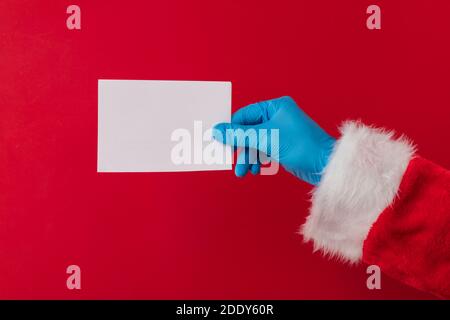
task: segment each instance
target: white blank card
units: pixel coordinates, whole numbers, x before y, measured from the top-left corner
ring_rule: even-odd
[[[231,115],[231,82],[189,81],[118,80],[98,80],[98,151],[97,172],[161,172],[182,171],[227,170],[231,169],[231,162],[226,151],[224,157],[225,161],[210,163],[203,161],[201,152],[205,146],[220,143],[213,141],[203,141],[203,145],[199,146],[202,140],[201,134],[206,134],[206,131],[219,122],[229,122]],[[179,160],[180,155],[183,160],[181,164]],[[181,131],[183,139],[179,138]],[[174,153],[178,158],[174,160]]]

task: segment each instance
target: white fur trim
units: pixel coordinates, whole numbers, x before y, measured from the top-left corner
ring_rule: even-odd
[[[325,254],[351,263],[358,262],[362,256],[363,243],[368,234],[371,227],[383,210],[391,204],[396,196],[401,180],[409,162],[415,152],[415,148],[406,137],[393,138],[394,133],[350,121],[343,124],[340,129],[342,136],[336,143],[328,164],[317,188],[313,191],[311,212],[301,231],[306,241],[313,240],[315,251],[320,250]]]

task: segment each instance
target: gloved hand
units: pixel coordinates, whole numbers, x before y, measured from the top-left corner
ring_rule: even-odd
[[[235,170],[235,174],[240,177],[245,176],[249,170],[254,174],[260,173],[260,161],[252,161],[249,155],[249,148],[257,149],[266,153],[272,159],[279,162],[285,169],[297,177],[314,185],[318,184],[336,140],[328,134],[297,106],[294,100],[288,96],[256,103],[242,108],[233,114],[231,123],[221,123],[214,126],[213,137],[220,142],[243,148],[244,151],[239,154]],[[256,139],[242,139],[233,133],[240,129],[246,132],[250,129],[263,132],[267,132],[268,137],[258,135]],[[278,147],[271,145],[271,129],[278,129],[279,139]]]

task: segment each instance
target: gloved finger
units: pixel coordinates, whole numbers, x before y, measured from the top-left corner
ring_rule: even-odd
[[[290,99],[289,97],[283,97],[275,99],[268,100],[255,103],[248,105],[236,111],[232,116],[232,123],[246,125],[250,125],[263,123],[269,120],[272,116],[280,107],[285,100]]]
[[[258,157],[258,151],[254,149],[245,148],[241,148],[237,158],[237,162],[235,168],[235,172],[236,176],[241,177],[245,176],[248,172],[249,171],[250,171],[254,174],[258,174],[258,167],[254,168],[252,167],[259,164]],[[252,170],[251,168],[253,168],[253,172]]]
[[[232,115],[231,122],[237,124],[248,125],[259,124],[263,122],[264,118],[263,116],[265,112],[263,106],[259,103],[254,103],[249,105],[238,110]]]
[[[247,174],[249,170],[251,165],[247,159],[248,152],[247,150],[249,149],[241,149],[238,155],[237,160],[235,167],[235,175],[238,177],[243,177]]]
[[[249,152],[249,154],[250,172],[254,175],[255,175],[259,174],[260,170],[261,162],[260,164],[259,158],[260,152],[259,152],[255,149],[249,149],[248,154]]]
[[[250,170],[253,175],[258,175],[260,173],[261,167],[260,163],[255,163],[257,164],[251,164]]]
[[[218,141],[222,143],[236,147],[257,149],[265,151],[267,147],[267,133],[269,131],[265,128],[264,124],[256,125],[244,125],[229,123],[218,123],[213,129],[213,138]]]

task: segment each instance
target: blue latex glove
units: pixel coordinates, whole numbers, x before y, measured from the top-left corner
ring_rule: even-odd
[[[233,114],[231,123],[219,123],[214,128],[214,138],[223,143],[231,144],[237,147],[242,147],[244,151],[239,154],[237,163],[235,167],[235,174],[239,177],[244,177],[250,170],[254,175],[260,172],[260,162],[249,160],[249,148],[257,149],[263,151],[272,159],[277,161],[288,171],[299,178],[314,185],[318,184],[336,140],[329,135],[304,112],[300,109],[291,97],[282,97],[276,99],[255,103],[242,108]],[[246,130],[251,129],[266,129],[270,137],[270,129],[279,129],[279,144],[277,153],[271,145],[271,139],[239,139],[233,133],[238,129]]]

